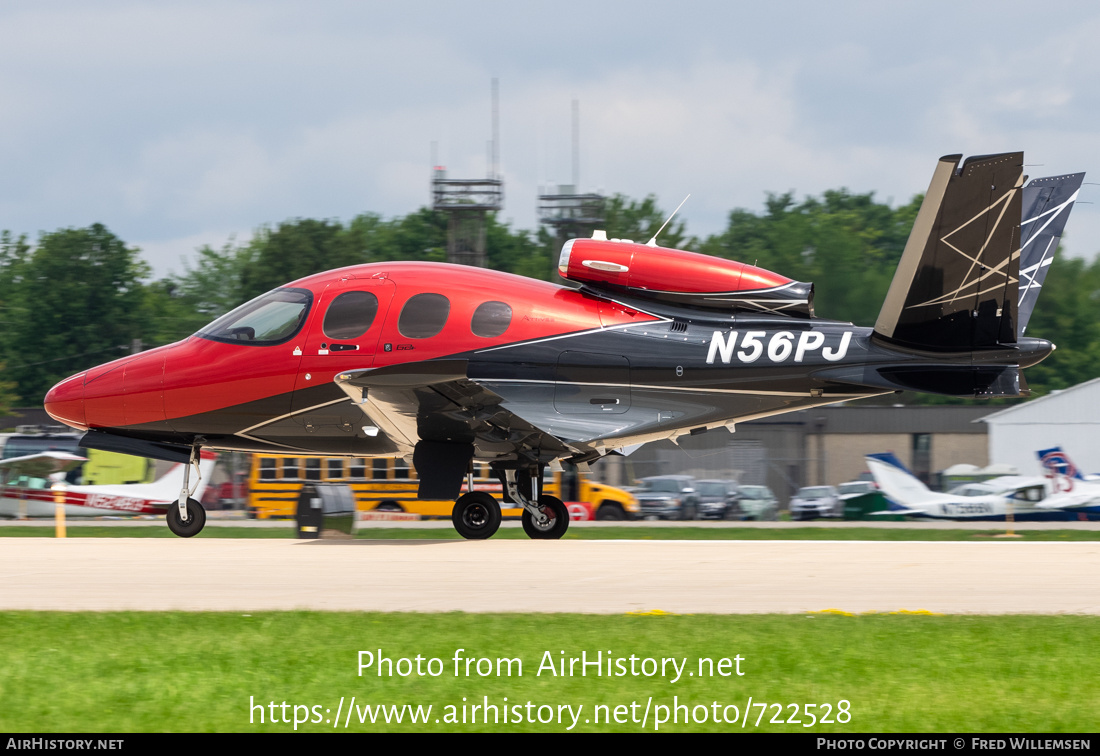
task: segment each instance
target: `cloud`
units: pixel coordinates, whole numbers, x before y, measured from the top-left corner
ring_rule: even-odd
[[[1036,173],[1092,169],[1099,98],[1092,85],[1100,69],[1092,41],[1100,32],[1098,13],[1083,7],[1049,28],[1016,20],[1030,4],[1008,2],[998,14],[937,3],[809,5],[793,20],[784,9],[701,2],[674,9],[656,2],[586,4],[567,0],[553,3],[488,3],[476,14],[457,4],[326,3],[312,8],[282,2],[11,4],[0,15],[0,217],[17,233],[102,221],[123,237],[162,251],[294,217],[348,218],[364,210],[399,216],[429,202],[430,144],[453,177],[484,176],[490,127],[489,80],[500,76],[501,149],[506,219],[534,229],[539,186],[572,181],[570,101],[581,101],[581,187],[638,197],[654,193],[668,212],[690,191],[692,198],[682,212],[691,234],[718,233],[733,207],[761,208],[766,192],[794,190],[800,196],[841,187],[903,202],[924,189],[939,155],[1026,149]],[[1100,227],[1084,204],[1071,222],[1070,247],[1082,247]]]

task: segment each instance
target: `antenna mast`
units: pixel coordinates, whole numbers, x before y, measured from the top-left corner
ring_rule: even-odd
[[[580,189],[579,176],[580,167],[579,146],[579,100],[574,98],[572,104],[572,182],[575,192],[579,193]]]
[[[494,77],[491,84],[492,108],[492,171],[490,178],[496,180],[500,179],[499,170],[499,86],[498,79]]]
[[[499,125],[498,82],[495,77],[492,81],[492,139],[487,145],[488,176],[481,179],[448,179],[445,168],[437,164],[433,165],[432,182],[433,211],[444,213],[448,220],[447,243],[447,262],[483,267],[487,266],[486,239],[487,213],[500,211],[503,204],[503,182],[499,176]],[[433,141],[433,164],[435,159],[436,146]]]
[[[579,99],[573,98],[572,103],[572,183],[540,187],[538,210],[540,223],[548,227],[554,233],[559,248],[568,239],[590,236],[595,229],[604,227],[606,212],[606,197],[596,193],[582,194],[580,189],[579,108]],[[560,277],[555,256],[552,267],[552,280],[569,285],[573,285]]]

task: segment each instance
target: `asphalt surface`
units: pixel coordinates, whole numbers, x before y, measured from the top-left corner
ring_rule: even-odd
[[[569,528],[627,528],[640,530],[639,535],[652,528],[775,529],[808,528],[833,529],[868,528],[881,529],[946,530],[971,530],[992,531],[1005,530],[1007,524],[1002,521],[913,520],[904,522],[823,520],[804,521],[639,521],[571,521]],[[114,518],[92,517],[83,518],[67,517],[66,527],[166,527],[163,516],[143,516]],[[223,527],[293,529],[296,523],[290,519],[252,520],[208,512],[207,527]],[[361,529],[454,529],[450,519],[434,520],[410,521],[388,520],[362,521],[357,525]],[[1090,521],[1030,521],[1013,523],[1013,529],[1019,531],[1050,530],[1100,530],[1100,520]],[[0,536],[6,527],[55,527],[53,518],[34,518],[24,520],[0,519]],[[520,528],[522,523],[517,519],[503,521],[501,528]]]
[[[327,610],[620,613],[655,609],[677,613],[794,613],[835,609],[851,612],[928,611],[942,613],[1043,613],[1100,614],[1100,596],[1093,577],[1100,571],[1100,542],[1038,542],[624,541],[423,541],[232,539],[189,540],[6,538],[0,551],[0,610]]]

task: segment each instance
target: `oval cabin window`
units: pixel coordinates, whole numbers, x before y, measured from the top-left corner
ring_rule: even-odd
[[[378,310],[378,299],[373,293],[359,291],[349,291],[341,294],[334,299],[329,306],[324,319],[322,329],[327,338],[337,340],[355,339],[363,335],[372,325]]]
[[[401,335],[407,338],[420,339],[429,338],[438,334],[443,328],[448,318],[450,303],[444,295],[433,293],[416,294],[408,300],[402,309],[398,322],[398,329]]]
[[[488,301],[478,306],[471,319],[471,331],[477,336],[485,338],[492,338],[502,335],[509,327],[512,316],[512,308],[505,303],[497,301]]]

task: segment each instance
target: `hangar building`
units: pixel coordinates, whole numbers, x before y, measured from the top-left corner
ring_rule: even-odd
[[[1040,474],[1041,470],[1035,452],[1059,445],[1084,474],[1100,472],[1100,446],[1095,442],[1100,436],[1100,379],[1095,379],[1060,391],[986,415],[980,421],[988,426],[989,454],[992,461],[1014,465],[1022,475]]]
[[[934,485],[936,473],[962,462],[984,468],[989,462],[985,424],[975,422],[992,411],[987,404],[929,406],[849,405],[827,406],[740,423],[732,435],[723,429],[681,439],[678,447],[667,440],[648,444],[629,456],[608,458],[593,468],[597,475],[612,485],[630,485],[636,479],[653,475],[688,474],[700,478],[735,479],[744,484],[767,484],[783,502],[803,485],[834,485],[859,478],[866,469],[865,454],[891,451],[921,478]]]

